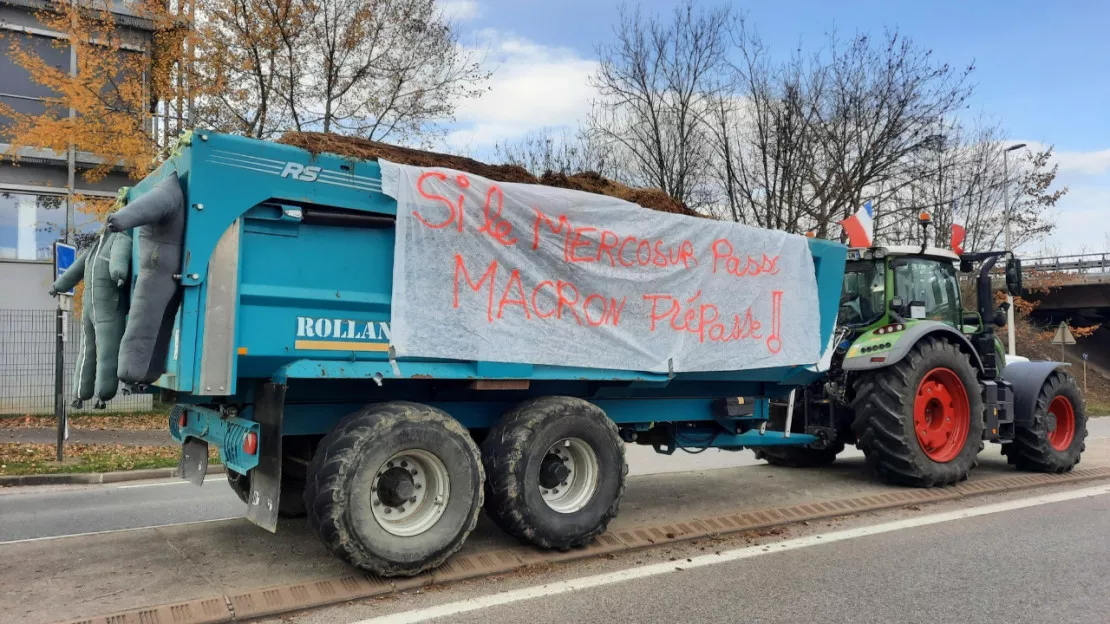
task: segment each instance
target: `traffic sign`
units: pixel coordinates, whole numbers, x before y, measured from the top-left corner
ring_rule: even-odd
[[[1087,360],[1088,359],[1088,355],[1085,351],[1083,354],[1082,352],[1082,358],[1083,360]]]
[[[1056,331],[1052,340],[1052,344],[1067,345],[1074,345],[1076,342],[1066,323],[1061,321]]]
[[[76,260],[77,251],[75,246],[60,242],[54,242],[54,257],[55,279],[58,279]],[[72,287],[70,290],[58,294],[73,296],[75,291]]]

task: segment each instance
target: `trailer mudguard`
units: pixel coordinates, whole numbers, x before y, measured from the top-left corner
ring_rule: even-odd
[[[849,351],[850,357],[845,358],[842,365],[843,370],[850,371],[872,370],[886,367],[900,362],[918,342],[928,335],[935,335],[954,342],[970,355],[972,363],[981,373],[984,369],[982,360],[969,340],[965,335],[948,325],[938,321],[924,320],[906,324],[906,329],[896,335],[892,334],[892,347],[888,350],[855,355],[854,349]],[[884,361],[873,361],[872,356],[884,356]]]
[[[1051,361],[1038,361],[1036,362],[1014,362],[1007,365],[1002,372],[1002,378],[1012,384],[1014,395],[1014,420],[1017,427],[1032,426],[1038,397],[1041,390],[1048,377],[1060,367],[1067,364]]]
[[[172,172],[149,192],[139,197],[107,218],[109,231],[118,232],[138,228],[137,240],[139,263],[137,280],[132,298],[130,313],[120,347],[118,368],[119,378],[126,383],[152,384],[164,371],[172,327],[181,298],[181,288],[178,275],[181,271],[184,228],[184,197],[177,174]]]

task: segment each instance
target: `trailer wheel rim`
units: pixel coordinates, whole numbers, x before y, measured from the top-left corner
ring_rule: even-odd
[[[963,383],[955,372],[947,368],[939,367],[931,370],[924,376],[918,387],[914,403],[914,426],[917,439],[922,450],[929,459],[939,463],[949,462],[956,458],[965,446],[970,428],[970,402]]]
[[[1055,450],[1064,451],[1070,447],[1075,434],[1075,413],[1073,405],[1068,398],[1058,395],[1052,399],[1047,410],[1050,416],[1047,426],[1049,443]]]
[[[540,470],[539,487],[542,498],[549,508],[559,513],[569,514],[583,509],[590,501],[598,489],[599,479],[599,461],[595,452],[589,444],[579,438],[564,438],[549,447],[542,460]]]
[[[395,454],[379,467],[374,478],[371,506],[375,520],[386,531],[399,537],[409,537],[421,534],[433,527],[445,511],[450,493],[450,477],[444,464],[436,455],[421,449],[410,449]]]

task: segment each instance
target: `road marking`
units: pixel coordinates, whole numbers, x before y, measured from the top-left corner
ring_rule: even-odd
[[[539,598],[552,596],[671,573],[770,554],[940,523],[1095,496],[1110,494],[1110,485],[1099,486],[1037,496],[910,518],[873,525],[792,539],[779,542],[742,548],[711,555],[702,555],[683,563],[666,562],[563,581],[523,588],[446,604],[358,621],[351,624],[407,624],[448,617],[497,606]]]
[[[189,525],[194,525],[240,519],[244,519],[244,516],[236,516],[232,517],[228,517],[205,520],[136,527],[81,533],[39,537],[5,541],[0,542],[0,546],[12,544],[55,540],[69,538],[93,536],[142,530],[166,528]]]
[[[192,482],[181,480],[174,481],[169,481],[153,483],[146,483],[117,486],[115,489],[122,489],[141,488],[174,485],[188,485]],[[213,481],[221,481],[227,478],[222,475],[214,477],[206,477],[204,480],[205,483]]]

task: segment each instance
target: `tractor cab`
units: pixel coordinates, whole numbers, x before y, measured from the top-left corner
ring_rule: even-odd
[[[963,320],[956,266],[960,258],[951,251],[937,248],[922,249],[914,246],[892,246],[849,250],[843,283],[838,319],[839,325],[861,332],[895,323],[913,320],[929,320],[938,321],[955,328],[960,328]]]

